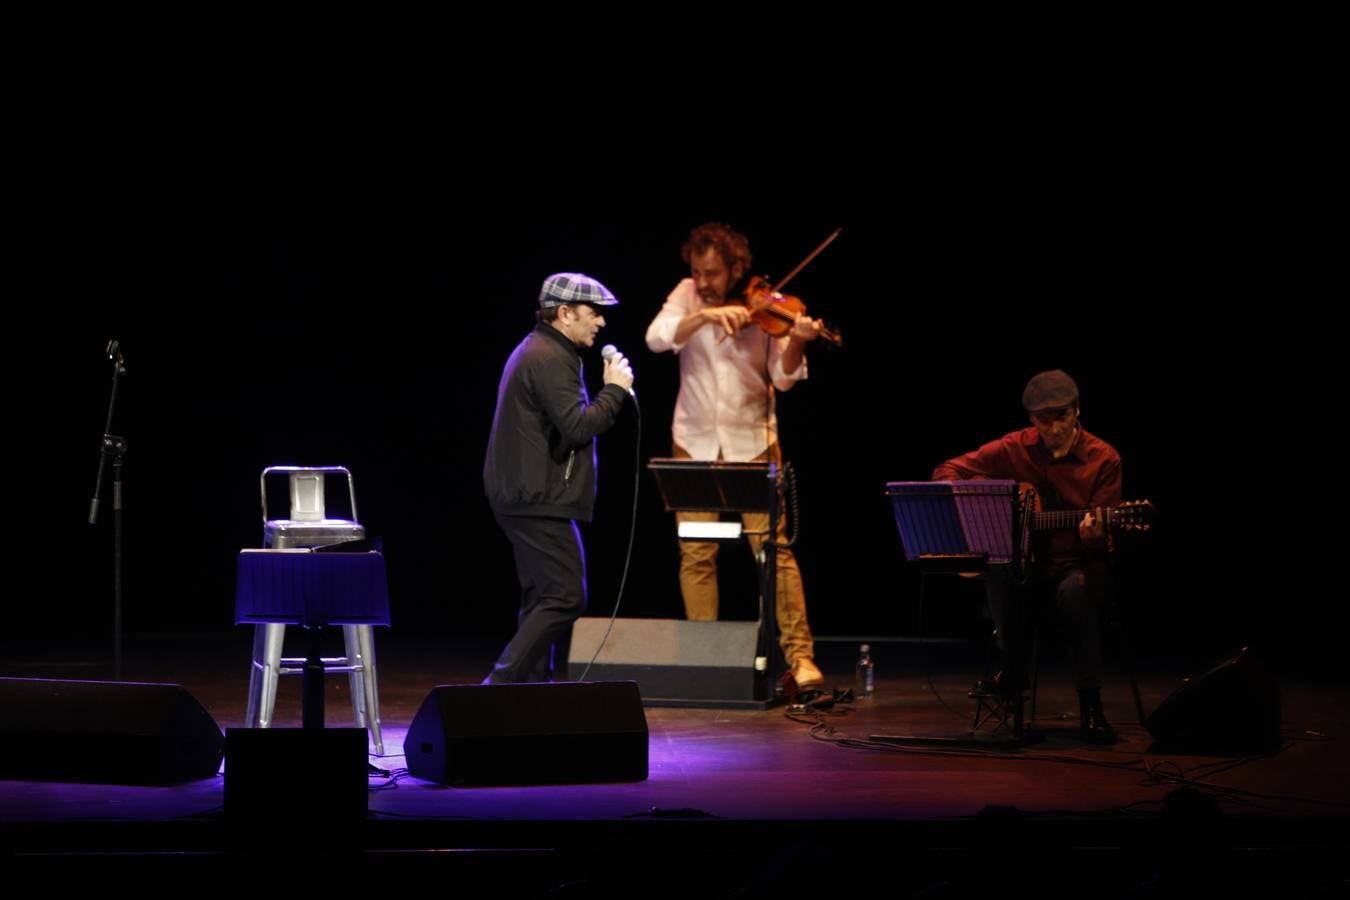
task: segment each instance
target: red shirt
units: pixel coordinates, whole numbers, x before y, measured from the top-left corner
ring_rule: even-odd
[[[1075,441],[1065,456],[1056,460],[1042,443],[1034,426],[1010,433],[971,452],[946,461],[935,468],[932,480],[1011,479],[1031,484],[1038,490],[1042,509],[1084,509],[1119,506],[1122,497],[1121,459],[1115,448],[1080,427]],[[1087,551],[1081,546],[1076,528],[1052,533],[1047,544],[1038,544],[1038,556],[1053,572],[1084,563]]]

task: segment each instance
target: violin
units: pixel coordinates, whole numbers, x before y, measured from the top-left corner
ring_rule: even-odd
[[[798,315],[806,313],[806,306],[799,296],[781,294],[764,276],[753,276],[740,300],[750,312],[753,320],[767,334],[775,337],[785,335],[793,328]],[[837,347],[842,347],[842,338],[838,332],[826,327],[822,324],[818,336]]]

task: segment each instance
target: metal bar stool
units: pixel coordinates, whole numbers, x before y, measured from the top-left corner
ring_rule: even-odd
[[[263,547],[276,550],[316,548],[365,539],[365,528],[358,522],[353,480],[349,469],[340,466],[320,467],[274,466],[263,469],[260,485],[264,530]],[[347,672],[356,726],[367,728],[376,754],[384,754],[380,720],[375,657],[371,624],[342,624],[346,656],[321,658],[325,675]],[[260,622],[256,621],[245,727],[271,727],[279,675],[304,673],[305,657],[282,658],[286,622]],[[325,492],[326,476],[332,474],[346,476],[351,519],[329,519],[326,514]],[[290,506],[288,518],[268,519],[267,477],[275,473],[288,473]]]

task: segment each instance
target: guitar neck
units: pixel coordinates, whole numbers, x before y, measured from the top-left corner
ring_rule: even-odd
[[[1104,525],[1113,530],[1129,530],[1146,531],[1150,529],[1154,510],[1151,502],[1147,500],[1132,500],[1110,507],[1103,507],[1101,512]],[[1093,513],[1093,509],[1039,510],[1033,506],[1030,515],[1030,528],[1034,531],[1046,531],[1076,528],[1086,515]]]
[[[1033,531],[1059,530],[1076,528],[1085,515],[1093,511],[1089,509],[1038,511],[1032,514],[1031,526]],[[1105,507],[1102,512],[1106,526],[1111,527],[1114,509]]]

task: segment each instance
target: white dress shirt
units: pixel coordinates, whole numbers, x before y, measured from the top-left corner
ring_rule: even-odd
[[[787,335],[773,339],[752,323],[733,336],[718,341],[726,332],[714,323],[698,328],[683,345],[673,341],[681,319],[705,307],[690,277],[678,283],[645,333],[647,345],[654,352],[674,351],[678,355],[681,377],[673,424],[673,441],[697,460],[751,461],[778,440],[773,387],[785,391],[807,376],[805,357],[795,372],[784,372],[781,359],[790,339]]]

